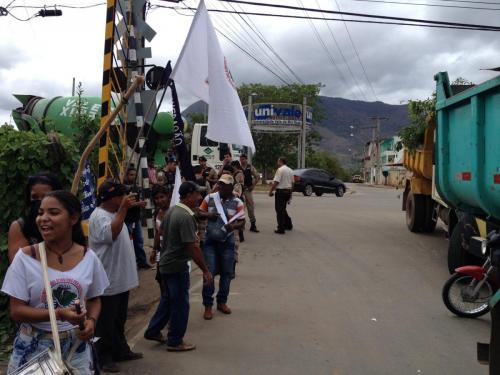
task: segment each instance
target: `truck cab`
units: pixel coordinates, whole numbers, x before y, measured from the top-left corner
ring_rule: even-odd
[[[204,123],[195,123],[193,127],[191,142],[191,161],[193,166],[198,165],[198,158],[203,155],[207,160],[208,164],[218,170],[222,167],[223,163],[224,155],[229,152],[232,156],[233,160],[239,160],[239,155],[247,153],[247,147],[235,144],[220,143],[209,139],[206,135],[208,128],[208,124]]]

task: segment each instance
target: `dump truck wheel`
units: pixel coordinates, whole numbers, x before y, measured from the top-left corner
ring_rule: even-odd
[[[429,196],[425,196],[425,218],[423,226],[423,232],[427,233],[431,233],[435,230],[437,223],[437,216],[434,216],[434,212],[436,204],[433,199]]]
[[[406,203],[406,222],[408,229],[412,232],[421,232],[423,228],[425,220],[426,208],[425,196],[420,194],[414,194],[411,192],[409,192]]]

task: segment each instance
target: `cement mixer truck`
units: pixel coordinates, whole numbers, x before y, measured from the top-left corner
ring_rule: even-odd
[[[40,131],[44,132],[55,131],[70,137],[78,131],[75,127],[74,116],[78,107],[79,96],[46,98],[30,95],[13,95],[20,101],[22,106],[12,111],[12,116],[19,130],[28,131]],[[229,152],[232,156],[236,161],[242,153],[248,153],[247,147],[234,144],[228,144],[212,141],[206,137],[207,129],[207,123],[203,124],[194,124],[191,134],[191,161],[193,165],[198,164],[198,157],[205,156],[210,164],[217,169],[221,167],[224,154]],[[147,124],[144,131],[148,136],[146,144],[148,155],[154,159],[157,166],[162,167],[165,163],[165,157],[172,149],[172,140],[174,128],[172,115],[168,112],[159,112],[154,120],[154,112],[146,117],[146,123],[153,122],[151,130]],[[81,111],[92,119],[100,116],[101,106],[101,99],[97,97],[81,97]],[[133,147],[137,136],[137,130],[134,126],[127,129],[127,143],[129,147]],[[187,130],[187,121],[183,130]]]
[[[19,130],[41,132],[55,131],[68,136],[74,135],[78,130],[73,119],[78,107],[79,96],[45,98],[32,95],[14,95],[23,105],[12,111],[12,117]],[[148,136],[146,147],[149,156],[154,158],[156,165],[161,166],[165,165],[165,155],[172,149],[173,125],[173,119],[171,114],[167,112],[159,112],[154,120],[154,112],[146,116],[146,123],[153,123],[151,128],[146,124],[144,131]],[[100,116],[101,106],[101,97],[81,97],[81,111],[92,119]],[[137,127],[128,127],[126,137],[127,145],[133,148],[137,135]]]

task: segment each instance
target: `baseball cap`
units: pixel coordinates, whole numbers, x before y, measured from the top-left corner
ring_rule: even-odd
[[[227,174],[222,174],[218,181],[219,182],[221,182],[225,184],[234,184],[234,179],[231,175]]]
[[[203,192],[207,189],[203,187],[202,187],[191,181],[185,181],[180,185],[179,190],[179,195],[181,198],[184,197],[190,193],[195,192]]]
[[[111,179],[107,179],[99,186],[98,191],[98,197],[100,202],[106,201],[114,197],[126,195],[126,188],[123,184],[116,180]]]

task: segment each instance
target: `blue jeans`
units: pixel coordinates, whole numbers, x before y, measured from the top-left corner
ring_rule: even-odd
[[[189,301],[190,276],[188,271],[170,274],[161,274],[161,281],[164,287],[164,291],[156,311],[152,318],[146,331],[145,336],[153,336],[158,335],[168,322],[169,326],[167,338],[167,346],[177,346],[182,344],[187,328],[190,306]]]
[[[37,355],[41,353],[45,350],[53,347],[53,340],[41,331],[35,331],[30,335],[25,334],[19,329],[14,340],[12,354],[8,365],[7,374],[12,373]],[[85,342],[81,342],[70,361],[69,365],[78,370],[81,375],[89,375],[93,373],[93,364],[89,345]],[[76,333],[72,333],[71,337],[65,338],[60,340],[63,359],[66,359],[70,352],[73,345],[77,341]]]
[[[142,229],[140,219],[136,222],[127,224],[127,227],[131,236],[132,236],[137,266],[147,266],[148,264],[146,259],[146,255],[144,249],[144,243]]]
[[[207,238],[204,243],[203,248],[204,259],[212,275],[220,274],[219,289],[216,298],[217,304],[225,304],[227,301],[230,289],[230,284],[234,274],[235,254],[235,249],[234,234],[231,234],[224,242],[216,241]],[[215,290],[214,281],[210,284],[205,284],[202,291],[203,301],[203,305],[207,307],[212,306],[214,301],[213,295]]]
[[[148,326],[144,334],[144,337],[154,337],[158,336],[168,323],[170,316],[167,294],[165,292],[165,287],[160,273],[158,269],[156,279],[160,285],[160,299],[156,310],[150,321]]]

